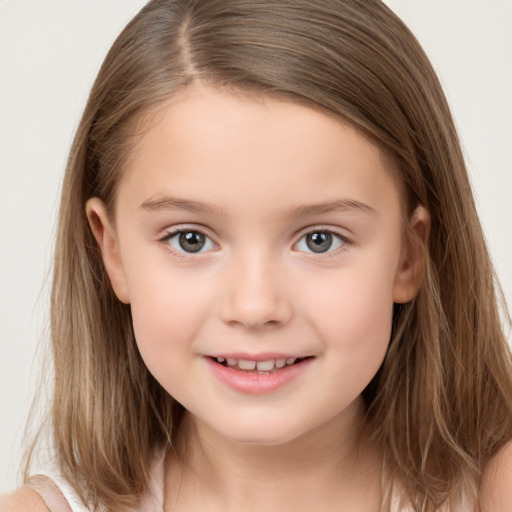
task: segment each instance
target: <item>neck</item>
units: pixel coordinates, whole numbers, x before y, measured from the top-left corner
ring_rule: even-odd
[[[166,477],[166,497],[173,496],[174,503],[179,503],[184,498],[190,508],[190,500],[202,496],[210,503],[218,502],[220,510],[291,510],[330,510],[328,502],[332,502],[333,509],[339,510],[340,499],[346,506],[349,501],[354,501],[354,510],[365,510],[360,500],[376,502],[380,499],[380,458],[377,451],[361,433],[363,420],[363,400],[357,400],[342,415],[292,441],[277,445],[252,445],[233,442],[218,435],[204,424],[187,413],[181,426],[177,446],[178,457],[168,457]],[[186,495],[193,490],[194,498]],[[175,491],[180,480],[179,494]],[[217,510],[210,507],[200,510]]]

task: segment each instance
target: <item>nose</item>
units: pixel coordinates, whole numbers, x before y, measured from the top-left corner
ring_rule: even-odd
[[[282,273],[268,258],[254,254],[235,262],[231,262],[228,272],[221,304],[220,315],[222,321],[233,326],[242,326],[250,330],[260,330],[279,327],[288,323],[292,317],[293,311],[290,299],[290,283],[288,286]]]

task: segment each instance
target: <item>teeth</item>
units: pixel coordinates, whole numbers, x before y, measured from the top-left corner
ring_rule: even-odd
[[[241,370],[253,370],[256,368],[256,364],[258,364],[254,361],[253,361],[241,359],[238,361],[238,365]]]
[[[256,366],[259,371],[269,371],[273,369],[275,361],[273,360],[269,360],[267,361],[263,361],[257,362]]]
[[[258,362],[250,360],[230,358],[226,358],[219,356],[215,358],[219,363],[227,362],[227,366],[234,367],[238,366],[239,369],[248,371],[255,370],[267,372],[271,371],[275,368],[279,369],[284,367],[287,365],[293,365],[299,358],[294,357],[273,359]]]

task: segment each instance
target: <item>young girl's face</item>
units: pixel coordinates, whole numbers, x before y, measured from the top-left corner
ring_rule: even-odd
[[[404,302],[413,297],[416,285],[404,229],[400,193],[379,149],[348,125],[308,107],[289,102],[238,95],[195,85],[166,103],[154,117],[131,154],[118,188],[115,219],[109,219],[101,202],[95,198],[88,203],[88,214],[114,288],[121,301],[131,304],[136,339],[145,364],[164,388],[189,411],[194,421],[229,440],[265,444],[285,443],[324,426],[347,423],[361,404],[361,393],[380,367],[390,339],[393,301]]]

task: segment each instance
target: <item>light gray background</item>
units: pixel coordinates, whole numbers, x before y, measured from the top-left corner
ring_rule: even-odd
[[[32,360],[37,341],[43,335],[47,308],[47,285],[60,181],[70,143],[88,92],[103,57],[121,28],[143,4],[144,0],[0,0],[0,493],[15,487],[23,439],[21,426],[28,409],[38,367]],[[413,30],[431,58],[443,82],[460,131],[489,245],[508,300],[512,303],[512,148],[512,0],[387,0],[389,4]]]

